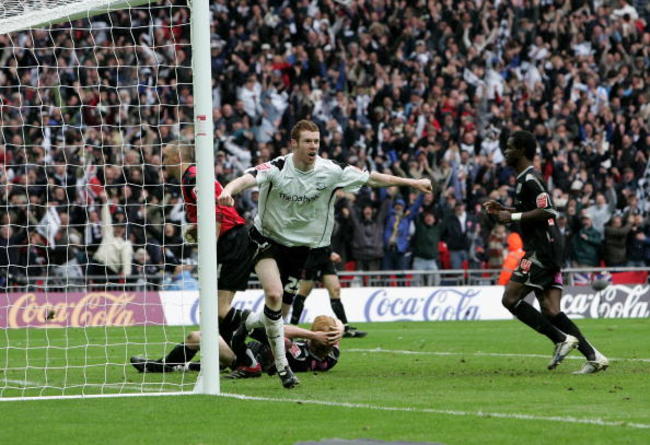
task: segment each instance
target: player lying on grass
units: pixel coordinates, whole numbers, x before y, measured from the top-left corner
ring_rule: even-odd
[[[319,127],[313,121],[301,120],[291,130],[291,153],[247,170],[243,175],[226,185],[219,198],[220,205],[234,205],[233,196],[251,187],[259,186],[259,207],[250,234],[252,242],[258,246],[254,261],[256,273],[264,290],[265,305],[262,311],[248,317],[246,322],[248,330],[264,326],[277,363],[278,374],[284,387],[291,388],[300,383],[293,374],[285,355],[284,344],[282,309],[292,304],[305,262],[311,250],[330,246],[334,221],[335,193],[339,190],[354,192],[364,185],[372,187],[400,186],[411,187],[423,192],[430,192],[432,188],[430,180],[403,178],[376,172],[363,171],[353,166],[319,157],[320,141]]]
[[[291,325],[285,326],[285,342],[286,358],[293,371],[297,372],[318,371],[326,371],[332,368],[337,364],[340,355],[339,342],[344,333],[344,326],[340,320],[324,315],[315,317],[310,330]],[[235,379],[257,377],[262,370],[270,375],[276,374],[276,369],[273,354],[263,331],[258,328],[249,335],[255,340],[246,342],[248,334],[242,322],[242,328],[234,332],[231,347],[237,357],[246,356],[253,359],[253,367],[248,373],[241,367],[236,368],[228,377]]]
[[[339,320],[323,315],[315,318],[311,330],[289,325],[285,327],[285,347],[287,360],[295,371],[301,372],[312,370],[324,371],[330,369],[337,363],[339,355],[339,342],[343,334],[343,325]],[[263,371],[273,375],[276,371],[274,359],[264,329],[258,328],[251,334],[256,340],[246,343],[247,337],[246,332],[234,339],[232,348],[219,336],[219,350],[220,366],[233,370],[230,378],[247,378],[260,376]],[[191,361],[200,350],[201,331],[191,331],[183,343],[175,346],[167,356],[154,361],[141,356],[131,357],[130,362],[139,372],[158,373],[181,371],[200,371],[200,362]],[[241,360],[233,350],[238,350],[239,357],[245,356],[253,363],[253,367],[240,367]],[[179,360],[179,355],[173,352],[179,349],[184,350],[183,360]]]
[[[547,369],[555,369],[564,358],[576,347],[588,360],[576,374],[590,374],[606,369],[609,363],[606,357],[598,351],[588,342],[579,329],[560,309],[560,303],[563,287],[561,269],[561,260],[563,247],[556,219],[559,215],[544,184],[543,177],[533,169],[533,163],[537,145],[534,135],[527,131],[516,131],[508,138],[505,156],[507,164],[516,170],[515,208],[508,208],[495,201],[487,201],[484,205],[485,210],[501,223],[520,222],[525,255],[506,286],[502,300],[503,305],[521,321],[541,334],[545,335],[556,345],[554,354]],[[541,313],[523,299],[533,291],[542,309]]]

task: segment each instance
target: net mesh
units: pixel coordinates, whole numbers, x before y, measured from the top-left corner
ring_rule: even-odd
[[[0,395],[17,397],[192,389],[196,376],[188,374],[139,374],[128,362],[136,354],[160,359],[175,343],[182,342],[186,327],[190,315],[180,313],[195,302],[196,281],[192,274],[196,256],[195,246],[182,242],[185,218],[178,180],[164,175],[161,164],[163,147],[170,142],[185,144],[193,143],[193,119],[192,72],[190,64],[190,11],[185,1],[167,1],[96,15],[96,8],[114,6],[121,2],[57,0],[5,0],[0,6],[0,30],[12,21],[26,22],[34,12],[66,8],[66,17],[84,7],[86,18],[58,18],[58,23],[23,31],[0,34],[0,291],[0,368]]]

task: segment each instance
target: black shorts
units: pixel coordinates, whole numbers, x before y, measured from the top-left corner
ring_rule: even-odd
[[[330,246],[312,249],[305,264],[302,276],[303,280],[317,281],[321,281],[324,275],[337,275],[337,271],[333,262],[330,258],[332,251]]]
[[[302,277],[305,263],[312,249],[304,246],[290,247],[280,244],[262,235],[255,227],[251,227],[250,232],[250,238],[254,246],[256,251],[253,255],[253,265],[265,258],[271,258],[275,260],[279,270],[282,284],[284,289],[283,296],[283,303],[292,304],[293,299],[299,288],[299,282]]]
[[[543,268],[524,257],[521,261],[518,267],[512,274],[511,281],[523,284],[538,290],[545,290],[551,288],[563,289],[563,283],[561,271],[555,268]]]
[[[253,264],[252,259],[254,251],[254,247],[250,240],[246,226],[241,225],[231,229],[220,237],[217,244],[217,257],[218,269],[217,273],[218,281],[218,289],[222,290],[235,291],[246,290]]]

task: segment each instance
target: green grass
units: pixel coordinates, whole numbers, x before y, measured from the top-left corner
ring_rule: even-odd
[[[223,393],[260,397],[267,400],[241,400],[230,397],[188,396],[21,401],[0,403],[0,443],[147,443],[176,442],[191,444],[284,444],[328,438],[369,438],[385,440],[424,441],[454,444],[483,443],[650,443],[650,361],[630,360],[636,358],[650,359],[650,325],[647,319],[581,320],[578,324],[597,347],[613,359],[607,372],[584,377],[570,374],[583,364],[576,351],[555,372],[545,370],[553,346],[548,341],[516,322],[378,323],[358,326],[369,331],[368,338],[343,340],[341,363],[330,372],[300,374],[302,386],[290,391],[282,389],[276,376],[242,381],[221,380]],[[3,397],[20,395],[176,391],[190,391],[197,374],[142,375],[124,363],[130,355],[145,353],[154,356],[161,355],[166,348],[182,339],[189,328],[115,328],[28,330],[5,330],[0,336],[0,386],[13,381],[1,393]],[[52,388],[42,390],[14,388],[25,382],[46,383]],[[566,422],[566,418],[601,421],[618,425],[603,425]],[[106,378],[113,387],[83,385],[101,383]],[[25,351],[25,345],[53,347]],[[312,404],[306,401],[328,402],[332,405]]]

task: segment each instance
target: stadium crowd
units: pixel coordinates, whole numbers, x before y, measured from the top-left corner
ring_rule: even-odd
[[[289,130],[298,119],[313,119],[321,128],[321,155],[363,168],[416,178],[430,177],[435,193],[419,197],[397,189],[340,196],[333,246],[346,263],[362,270],[502,267],[510,230],[481,213],[481,203],[488,198],[512,205],[515,175],[503,160],[503,145],[509,129],[525,128],[533,131],[540,145],[536,165],[550,186],[554,203],[561,213],[558,223],[566,242],[566,265],[588,266],[650,265],[650,191],[646,169],[650,155],[650,1],[575,0],[445,1],[417,0],[288,0],[211,1],[216,176],[224,185],[249,167],[289,152]],[[168,142],[192,143],[191,49],[187,7],[175,0],[156,7],[125,10],[51,30],[0,36],[0,287],[51,274],[68,277],[120,275],[124,281],[160,277],[163,271],[189,281],[185,260],[192,259],[195,248],[182,241],[183,213],[179,185],[165,177],[161,167],[161,148]],[[239,209],[250,220],[256,213],[257,190],[253,189],[238,202]]]

